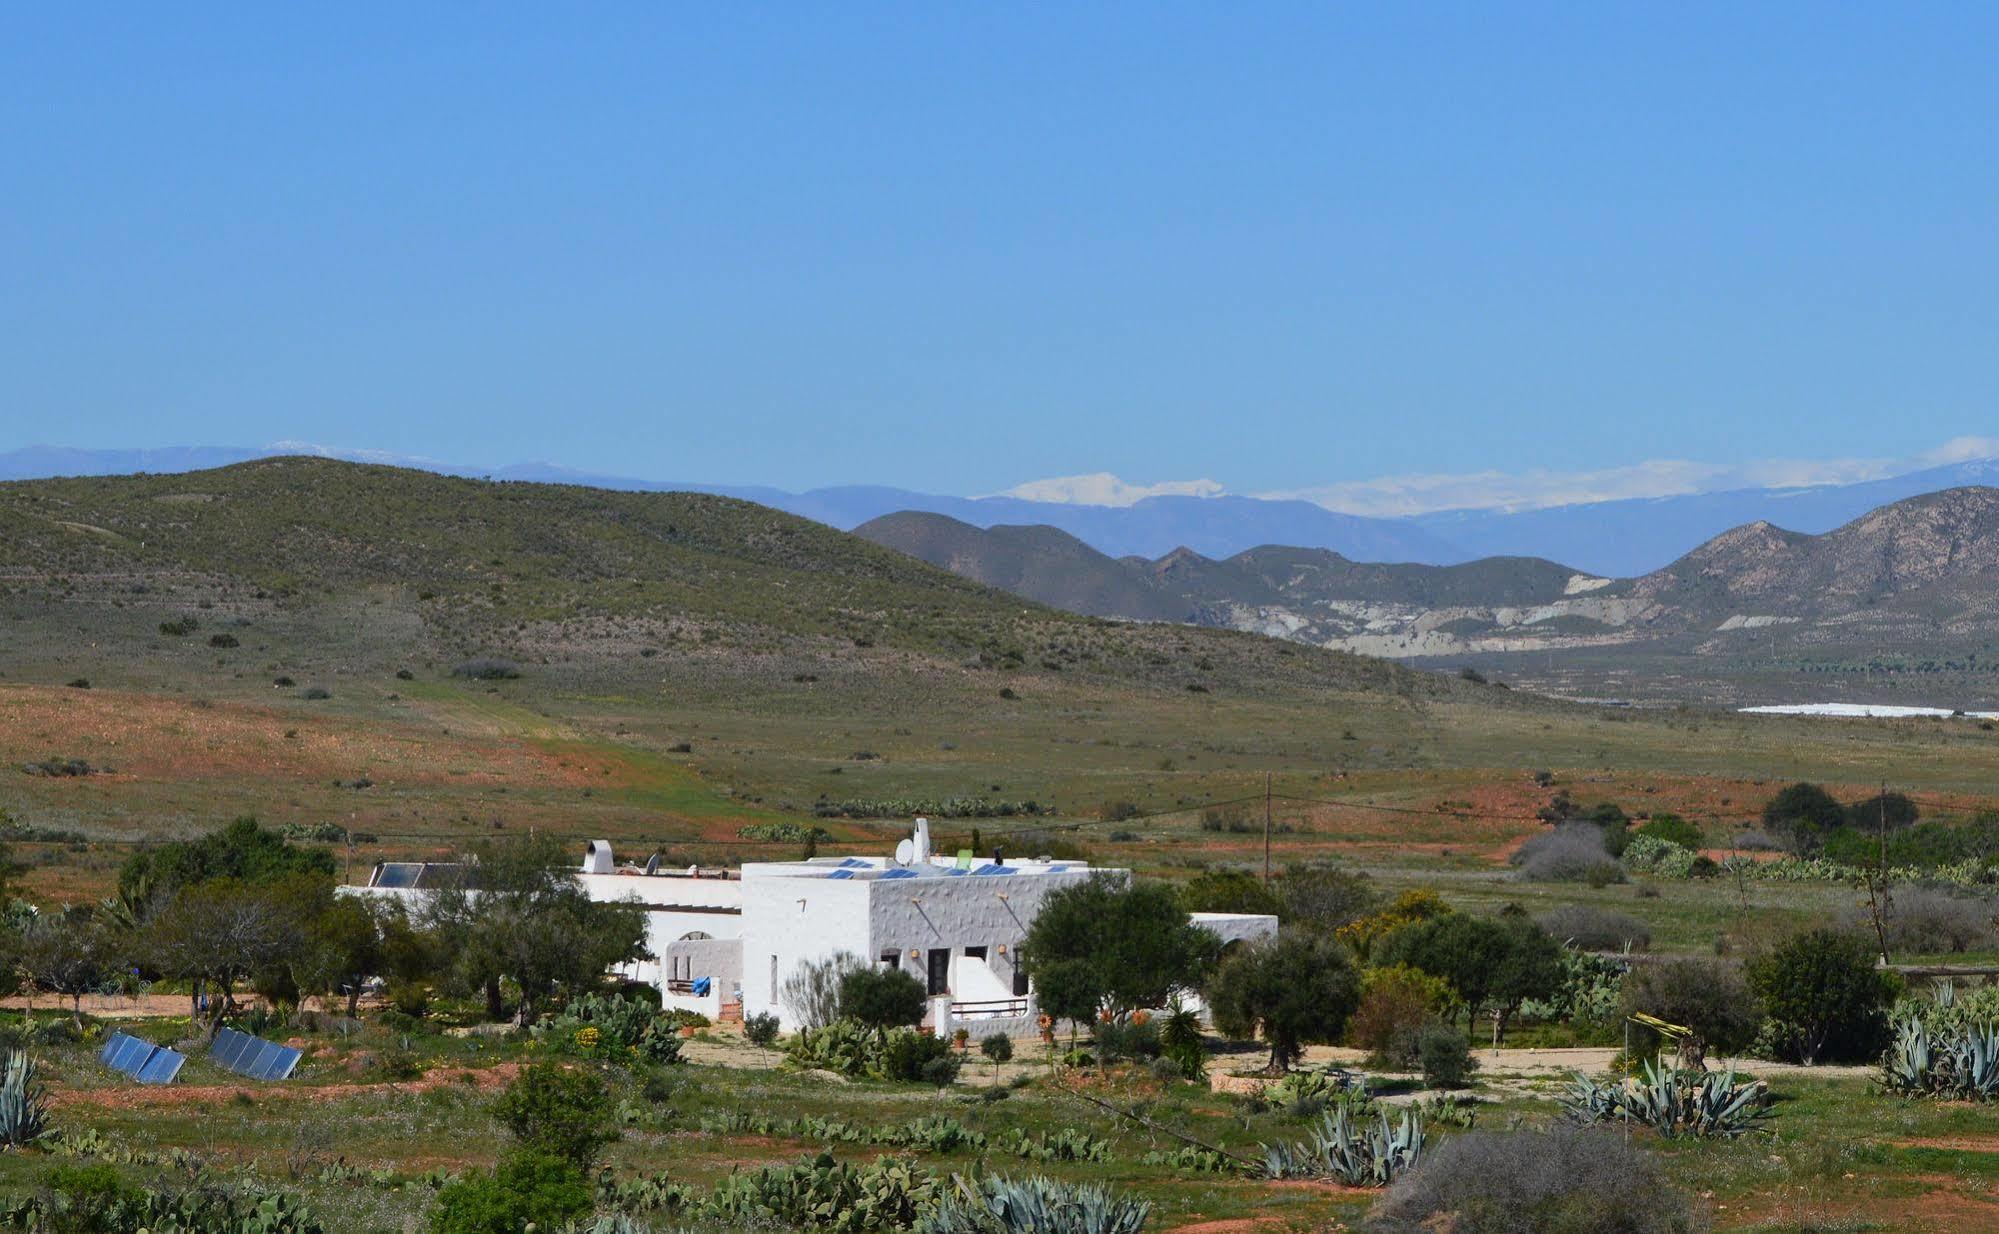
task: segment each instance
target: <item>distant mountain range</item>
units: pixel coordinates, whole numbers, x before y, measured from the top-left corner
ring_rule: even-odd
[[[1891,503],[1824,534],[1810,535],[1758,520],[1727,531],[1659,570],[1624,580],[1580,571],[1538,557],[1493,557],[1450,566],[1362,564],[1325,549],[1264,546],[1217,560],[1183,549],[1155,558],[1111,558],[1052,527],[976,527],[934,515],[906,512],[870,521],[855,533],[971,578],[1049,604],[1092,615],[1222,626],[1371,654],[1401,658],[1639,646],[1707,653],[1747,640],[1766,656],[1786,649],[1822,659],[1919,647],[1942,659],[1953,648],[1976,648],[1999,631],[1999,487],[1961,487]]]
[[[836,486],[795,493],[768,487],[648,480],[581,472],[546,464],[523,464],[495,469],[385,456],[365,451],[307,450],[291,442],[266,448],[200,447],[150,450],[27,448],[0,454],[0,480],[196,470],[271,456],[312,452],[349,460],[390,462],[451,475],[586,485],[620,490],[707,492],[751,500],[845,530],[903,511],[939,514],[977,528],[1011,525],[1055,527],[1108,557],[1160,558],[1182,547],[1209,559],[1223,559],[1271,544],[1330,551],[1351,562],[1399,562],[1449,566],[1497,556],[1555,560],[1597,577],[1634,577],[1666,566],[1694,547],[1734,527],[1761,521],[1811,535],[1830,531],[1884,504],[1949,488],[1999,483],[1999,459],[1961,463],[1871,482],[1797,489],[1763,489],[1584,504],[1529,511],[1467,510],[1398,518],[1375,518],[1334,513],[1309,502],[1241,497],[1156,496],[1124,507],[1092,506],[1001,497],[961,498],[882,486]]]

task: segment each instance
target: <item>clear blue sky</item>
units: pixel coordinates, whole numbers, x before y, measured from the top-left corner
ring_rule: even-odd
[[[980,493],[1037,477],[1103,470],[1142,480],[1208,475],[1240,491],[1309,486],[1385,473],[1604,467],[1642,459],[1901,454],[1991,429],[1999,355],[1998,9],[1975,5],[1310,5],[1071,6],[342,6],[330,17],[240,10],[211,22],[175,6],[16,7],[0,40],[0,446],[332,443],[491,465],[533,459],[654,478],[805,486],[851,480]]]

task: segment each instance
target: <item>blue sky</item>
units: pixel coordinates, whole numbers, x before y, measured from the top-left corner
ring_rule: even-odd
[[[735,7],[364,6],[203,22],[167,9],[16,9],[1,40],[0,445],[261,444],[283,438],[491,465],[532,459],[650,478],[785,485],[880,482],[939,492],[986,493],[1044,477],[1109,471],[1137,483],[1205,478],[1236,492],[1326,492],[1381,476],[1622,474],[1654,460],[1737,477],[1775,460],[1921,460],[1953,439],[1990,434],[1999,351],[1999,166],[1991,136],[1999,10],[1969,5],[1571,6],[1453,6]]]

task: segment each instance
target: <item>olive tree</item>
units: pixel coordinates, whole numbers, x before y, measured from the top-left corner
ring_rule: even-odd
[[[1207,986],[1206,997],[1218,1029],[1233,1037],[1261,1037],[1270,1049],[1269,1070],[1275,1075],[1290,1070],[1305,1044],[1333,1042],[1339,1038],[1360,999],[1360,978],[1344,946],[1322,934],[1286,932],[1275,938],[1237,948],[1223,961]]]

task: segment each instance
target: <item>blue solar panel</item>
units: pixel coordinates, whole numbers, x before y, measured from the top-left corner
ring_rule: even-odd
[[[282,1080],[290,1076],[302,1053],[294,1048],[279,1046],[271,1057],[262,1061],[253,1078],[271,1081]]]
[[[113,1033],[107,1039],[99,1054],[99,1061],[108,1066],[113,1055],[125,1036],[121,1033]]]
[[[122,1035],[106,1062],[114,1069],[135,1077],[155,1048],[152,1044],[127,1035]]]
[[[866,860],[854,857],[849,857],[841,860],[838,868],[849,869],[866,868],[870,863]]]
[[[829,880],[851,880],[854,872],[850,869],[838,869],[827,876]]]
[[[884,880],[889,879],[912,878],[917,876],[914,871],[906,869],[893,869],[886,872],[881,876]]]
[[[249,1039],[246,1035],[230,1028],[221,1028],[210,1046],[211,1059],[226,1068],[233,1068],[236,1060]]]
[[[143,1084],[168,1084],[174,1080],[185,1061],[184,1057],[173,1050],[162,1047],[154,1050],[134,1078]]]
[[[989,876],[1010,875],[1016,872],[1014,868],[993,864],[985,864],[972,871],[975,876]]]

